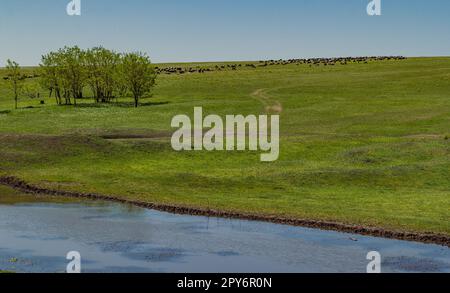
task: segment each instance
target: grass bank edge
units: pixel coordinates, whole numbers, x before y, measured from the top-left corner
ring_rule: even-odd
[[[33,194],[72,198],[117,202],[154,210],[176,214],[198,216],[215,217],[268,222],[278,224],[304,227],[309,228],[368,236],[380,237],[390,239],[419,242],[440,245],[450,247],[450,234],[427,232],[417,232],[397,230],[393,230],[361,224],[358,225],[349,223],[338,222],[307,219],[300,219],[285,217],[278,217],[275,215],[255,214],[236,211],[230,211],[192,207],[180,205],[174,205],[153,203],[123,198],[119,196],[115,196],[99,194],[92,194],[49,189],[36,186],[20,180],[15,177],[0,177],[0,183],[16,191],[27,192]]]

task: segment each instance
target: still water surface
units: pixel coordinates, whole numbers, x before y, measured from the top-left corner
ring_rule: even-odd
[[[266,223],[237,220],[175,215],[113,203],[59,199],[39,198],[21,195],[2,195],[0,188],[0,269],[21,272],[64,272],[68,261],[64,258],[69,251],[80,251],[82,258],[82,272],[290,272],[354,272],[365,273],[368,262],[365,257],[369,251],[379,251],[383,257],[382,272],[450,272],[450,249],[441,246],[393,240]]]

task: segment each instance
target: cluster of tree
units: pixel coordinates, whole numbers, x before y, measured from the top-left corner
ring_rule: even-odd
[[[119,97],[133,96],[135,108],[141,99],[149,96],[155,83],[157,74],[148,56],[142,52],[128,53],[119,53],[100,47],[84,50],[76,47],[65,47],[55,52],[51,52],[43,56],[39,70],[40,85],[49,92],[49,97],[54,96],[57,104],[77,105],[77,101],[83,98],[84,94],[88,88],[96,103],[108,103]],[[18,96],[24,81],[21,77],[19,65],[15,62],[8,60],[7,65],[7,79],[12,86],[17,107]]]
[[[54,93],[57,103],[77,104],[77,100],[83,98],[84,88],[89,87],[94,99],[98,103],[105,103],[110,102],[118,96],[122,97],[131,94],[134,99],[134,103],[137,108],[139,104],[140,99],[148,95],[155,84],[156,76],[156,72],[148,56],[140,52],[121,54],[101,47],[97,47],[86,50],[82,50],[76,47],[66,47],[55,52],[52,52],[42,57],[42,61],[40,65],[42,85],[50,91],[50,96]]]

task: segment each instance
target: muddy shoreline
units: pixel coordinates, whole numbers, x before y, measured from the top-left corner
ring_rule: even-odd
[[[395,231],[391,231],[380,228],[366,227],[358,225],[351,225],[334,222],[319,221],[277,217],[273,216],[255,215],[243,213],[219,211],[219,210],[193,208],[173,205],[168,205],[151,203],[122,199],[118,197],[104,195],[52,190],[31,185],[15,177],[10,176],[6,177],[0,177],[0,184],[28,194],[39,194],[77,198],[82,198],[115,202],[125,204],[133,205],[138,207],[176,214],[212,217],[227,218],[267,222],[279,224],[333,231],[385,238],[434,244],[450,247],[450,236],[441,234],[431,233],[422,233]]]

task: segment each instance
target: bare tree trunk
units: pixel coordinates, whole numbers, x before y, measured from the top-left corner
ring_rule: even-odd
[[[64,95],[66,103],[66,105],[71,105],[71,101],[70,94],[68,91],[65,91]]]
[[[56,95],[56,89],[55,91],[55,100],[57,105],[59,105],[57,93]],[[53,90],[55,89],[51,88],[50,91],[49,95],[49,99],[50,99],[53,93]]]
[[[13,87],[14,91],[15,108],[17,111],[18,107],[18,90],[17,81],[14,81]]]
[[[59,89],[55,89],[55,95],[57,98],[57,104],[60,105],[62,104],[61,94]]]

